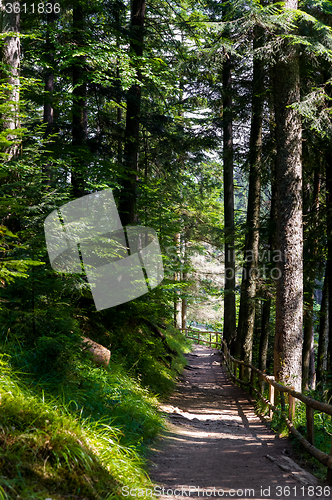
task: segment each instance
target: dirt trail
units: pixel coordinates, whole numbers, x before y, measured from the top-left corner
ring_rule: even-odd
[[[290,445],[267,428],[255,414],[253,405],[248,395],[229,380],[225,368],[220,366],[221,356],[217,350],[196,345],[195,351],[187,356],[188,364],[183,377],[168,404],[163,405],[162,410],[169,415],[169,423],[168,428],[153,451],[151,458],[150,477],[158,487],[156,491],[162,500],[183,499],[190,497],[271,499],[332,500],[332,488],[321,486],[315,478],[303,470],[293,461]]]

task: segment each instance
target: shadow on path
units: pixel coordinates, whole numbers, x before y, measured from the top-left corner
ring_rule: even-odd
[[[291,450],[287,440],[279,438],[262,423],[255,413],[253,405],[248,395],[229,380],[225,368],[220,365],[221,357],[218,350],[196,345],[194,352],[187,355],[188,366],[168,404],[162,405],[162,411],[167,414],[169,422],[168,428],[159,441],[151,456],[150,475],[162,500],[184,499],[190,497],[209,498],[294,499],[307,500],[311,499],[332,500],[332,492],[318,484],[317,479],[304,471],[291,459]],[[284,471],[273,461],[277,457],[279,463],[284,461]]]

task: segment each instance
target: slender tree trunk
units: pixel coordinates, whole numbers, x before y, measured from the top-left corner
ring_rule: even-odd
[[[188,277],[187,268],[188,264],[187,243],[187,236],[185,233],[184,248],[183,263],[184,269],[182,275],[182,279],[184,283],[187,281]],[[182,297],[181,317],[181,321],[182,329],[186,329],[187,319],[187,299],[186,297]]]
[[[54,89],[54,76],[53,72],[48,71],[45,76],[45,89],[46,95],[44,105],[44,113],[43,120],[46,125],[45,136],[49,136],[52,132],[54,119],[53,110],[52,96]]]
[[[332,286],[332,155],[329,150],[326,154],[326,190],[327,226],[327,244],[328,248],[327,265],[327,272],[328,308],[329,328],[328,351],[328,362],[327,369],[329,374],[332,374],[332,320],[331,322],[332,314],[332,292],[331,294]]]
[[[176,290],[174,296],[174,310],[173,314],[174,320],[174,328],[181,328],[182,319],[181,314],[181,308],[182,302],[180,296],[181,293],[180,290]],[[174,238],[174,240],[177,256],[177,265],[179,265],[181,260],[181,237],[180,233],[177,233]],[[177,270],[174,274],[174,279],[175,283],[180,282],[181,278],[181,271]]]
[[[266,294],[264,297],[263,306],[262,308],[261,333],[259,351],[259,369],[264,372],[266,371],[267,363],[268,341],[269,341],[270,329],[269,320],[270,322],[271,298]]]
[[[121,219],[123,225],[133,224],[136,219],[136,189],[138,169],[139,135],[141,104],[141,85],[138,83],[131,86],[127,94],[127,107],[124,150],[124,176],[122,182],[122,190],[120,195],[119,212]],[[146,5],[145,0],[131,0],[131,30],[130,53],[137,58],[143,57],[144,28],[145,10]],[[142,78],[140,70],[137,70],[136,75],[137,79],[141,82]]]
[[[302,166],[301,161],[302,139],[301,121],[298,112],[290,106],[300,100],[299,60],[296,47],[285,45],[283,52],[283,59],[277,62],[275,66],[274,91],[276,124],[277,168],[276,176],[277,180],[277,235],[278,247],[283,257],[280,263],[280,277],[277,281],[275,346],[274,355],[274,373],[277,380],[287,385],[295,386],[296,391],[301,391],[302,371],[302,339],[303,317],[303,244],[302,217]],[[297,8],[297,0],[287,0],[284,5],[289,8]]]
[[[81,197],[85,192],[85,172],[83,148],[85,148],[87,136],[87,109],[86,105],[87,89],[85,78],[85,60],[84,56],[78,56],[72,68],[73,82],[73,96],[72,119],[72,143],[74,151],[74,158],[72,168],[71,180],[74,197]],[[84,11],[82,5],[77,1],[74,6],[73,11],[73,30],[74,42],[79,46],[83,46],[84,42]]]
[[[174,314],[173,319],[174,323],[174,327],[178,329],[181,328],[181,301],[179,297],[176,295],[178,295],[178,291],[175,296],[174,303]]]
[[[118,106],[116,111],[117,133],[117,160],[119,165],[122,165],[123,157],[123,142],[122,119],[122,111],[121,107],[122,97],[122,92],[120,72],[120,58],[117,58],[116,65],[116,99]],[[120,49],[120,38],[121,22],[123,22],[124,13],[125,7],[122,0],[115,0],[114,5],[115,28],[116,30],[116,43],[117,49]]]
[[[224,191],[224,219],[225,241],[225,282],[224,305],[224,326],[223,337],[229,346],[235,339],[236,335],[236,318],[235,295],[235,257],[234,228],[234,194],[233,171],[233,132],[232,109],[232,78],[231,73],[232,63],[228,53],[225,58],[222,77],[223,79],[223,169]]]
[[[187,324],[187,300],[186,298],[182,298],[182,302],[181,319],[182,329],[185,329]],[[185,280],[187,278],[186,273],[184,273],[183,278]]]
[[[52,31],[55,27],[56,14],[54,12],[54,8],[55,0],[50,0],[51,12],[47,14],[47,31],[45,47],[45,52],[48,64],[48,67],[45,74],[45,82],[44,105],[43,121],[46,125],[45,132],[45,138],[49,137],[53,133],[54,113],[53,103],[54,99],[53,95],[54,91],[54,45],[51,39],[52,35]],[[51,165],[47,164],[44,168],[44,172],[47,177],[47,184],[50,185],[52,181],[52,174]]]
[[[312,290],[310,284],[307,284],[307,287],[304,287],[304,292],[306,296],[306,301],[304,310],[303,315],[303,328],[304,332],[303,339],[302,367],[302,390],[307,391],[311,388],[309,379],[311,360],[312,351],[313,347],[313,336],[314,332],[313,327],[313,311],[314,295]]]
[[[267,276],[265,286],[263,292],[262,317],[262,322],[260,343],[259,352],[259,366],[262,371],[265,371],[267,367],[267,360],[268,344],[270,333],[270,319],[272,300],[271,291],[268,289],[271,282],[271,276]],[[276,191],[275,172],[275,168],[272,168],[271,191],[270,223],[269,231],[268,246],[271,254],[276,246],[276,233],[275,229],[276,217]]]
[[[239,320],[237,339],[237,353],[246,363],[251,363],[252,359],[252,349],[255,319],[255,310],[256,282],[258,275],[259,232],[260,210],[261,168],[262,130],[263,108],[264,99],[263,95],[264,89],[264,71],[262,61],[254,59],[253,72],[253,85],[252,110],[249,161],[250,166],[249,181],[249,189],[247,213],[247,232],[245,248],[245,256],[246,260],[243,271]],[[262,30],[256,26],[255,30],[254,49],[260,46],[262,42]]]
[[[3,106],[4,110],[1,117],[3,121],[2,128],[8,131],[7,140],[13,141],[12,145],[3,149],[7,160],[16,155],[18,151],[18,146],[15,142],[15,133],[12,132],[20,127],[19,110],[19,77],[20,55],[20,38],[14,35],[10,35],[5,38],[4,43],[1,47],[0,53],[2,65],[0,77],[9,85],[5,90],[7,107]],[[20,13],[15,13],[13,7],[15,3],[13,0],[5,3],[11,6],[12,12],[8,13],[9,7],[1,12],[1,18],[2,23],[1,30],[2,33],[9,32],[20,33]]]
[[[54,77],[54,45],[51,40],[52,35],[53,34],[49,32],[54,29],[55,25],[56,15],[54,12],[54,6],[55,0],[50,0],[51,8],[51,12],[47,14],[47,31],[45,47],[45,52],[48,64],[48,67],[45,74],[45,85],[44,110],[43,121],[46,125],[45,136],[49,136],[52,132],[54,119],[53,108]]]
[[[328,303],[329,305],[328,280],[328,269],[326,266],[325,275],[323,289],[321,306],[320,311],[319,334],[319,338],[317,360],[317,383],[322,383],[322,390],[324,387],[326,382],[327,366],[328,351],[329,335],[329,310]]]
[[[313,317],[314,295],[316,271],[316,263],[318,247],[317,236],[313,242],[310,238],[306,243],[308,256],[307,261],[307,267],[309,267],[304,277],[304,295],[305,303],[303,323],[304,323],[303,349],[302,360],[302,390],[307,391],[314,388],[314,363],[312,363],[314,338],[314,321]],[[320,185],[321,177],[318,171],[316,169],[314,176],[314,180],[313,203],[308,208],[308,212],[313,211],[315,216],[316,222],[318,222],[317,218],[318,214]]]

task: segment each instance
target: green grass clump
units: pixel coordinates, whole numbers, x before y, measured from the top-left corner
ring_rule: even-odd
[[[163,328],[161,336],[154,324],[143,318],[124,322],[112,330],[91,322],[73,328],[66,342],[64,337],[65,323],[59,331],[50,331],[48,337],[40,336],[34,342],[9,330],[0,346],[0,402],[0,498],[45,499],[62,499],[101,500],[130,498],[126,491],[123,495],[122,486],[139,489],[141,498],[145,498],[144,491],[153,488],[146,472],[145,459],[149,444],[163,428],[165,422],[158,409],[158,396],[164,397],[173,389],[175,379],[187,362],[181,352],[191,349],[184,337],[171,328]],[[82,334],[108,346],[112,345],[111,361],[107,368],[97,367],[84,348],[81,339]]]
[[[53,500],[66,498],[91,499],[123,498],[120,488],[125,485],[142,488],[150,484],[144,470],[144,462],[132,447],[120,445],[123,434],[116,426],[112,426],[104,419],[94,420],[74,417],[69,407],[57,398],[48,400],[35,394],[32,386],[22,382],[19,378],[20,373],[14,373],[3,354],[0,358],[1,373],[0,378],[1,405],[0,410],[0,498],[44,499],[49,498]],[[155,429],[160,428],[161,418],[154,414],[154,419],[160,423]]]

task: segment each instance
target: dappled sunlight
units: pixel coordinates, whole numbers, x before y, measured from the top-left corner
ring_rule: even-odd
[[[298,478],[294,472],[286,473],[267,457],[280,456],[289,445],[265,427],[257,416],[248,395],[230,382],[224,369],[216,362],[215,350],[199,346],[193,355],[188,355],[187,359],[192,369],[185,370],[185,378],[178,384],[177,389],[168,403],[161,406],[163,413],[167,415],[169,422],[168,428],[163,433],[160,441],[153,451],[151,466],[151,479],[165,489],[159,493],[162,500],[170,499],[202,496],[202,490],[222,489],[224,497],[243,498],[248,497],[256,499],[265,498],[263,491],[273,493],[278,485],[299,487]],[[269,498],[287,498],[280,494]],[[232,489],[239,490],[235,495],[231,494]],[[251,494],[244,492],[251,487]],[[194,358],[194,367],[190,364]],[[209,496],[218,496],[212,492]]]

